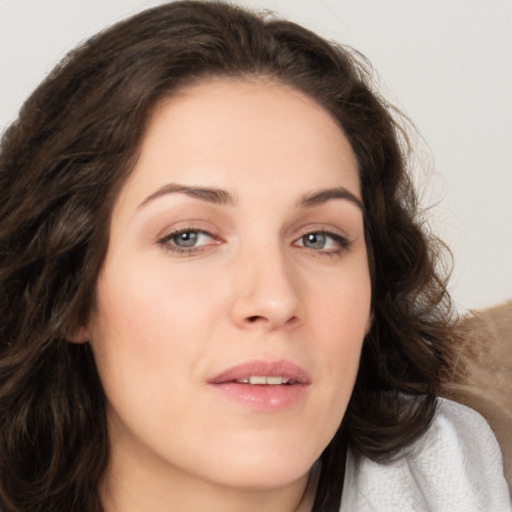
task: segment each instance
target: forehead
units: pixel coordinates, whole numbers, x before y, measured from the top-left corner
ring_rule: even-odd
[[[142,196],[170,181],[193,185],[220,186],[224,188],[234,188],[242,194],[246,190],[266,192],[289,190],[292,194],[295,189],[327,187],[343,185],[359,195],[359,179],[356,159],[349,143],[338,124],[327,111],[314,100],[293,87],[260,79],[249,80],[217,78],[206,80],[182,90],[157,105],[151,117],[140,147],[138,161],[127,186]]]

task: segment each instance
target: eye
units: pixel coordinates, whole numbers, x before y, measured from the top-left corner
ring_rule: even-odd
[[[349,240],[339,234],[322,231],[315,232],[311,232],[304,235],[297,240],[294,245],[307,248],[315,251],[329,253],[339,253],[349,248],[350,244]]]
[[[177,246],[186,248],[200,245],[204,245],[211,237],[205,232],[189,230],[182,232],[176,234],[171,237],[171,241]]]
[[[200,250],[203,246],[210,245],[216,242],[213,236],[209,233],[202,230],[186,228],[178,231],[175,231],[157,241],[158,243],[168,250],[182,254],[187,253],[191,253]]]

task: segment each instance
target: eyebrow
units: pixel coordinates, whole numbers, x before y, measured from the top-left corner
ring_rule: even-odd
[[[156,199],[169,194],[181,193],[200,200],[214,204],[231,206],[236,204],[236,198],[229,192],[221,188],[184,185],[175,183],[171,183],[163,186],[150,195],[140,204],[138,208],[142,208]],[[324,203],[334,199],[339,199],[346,200],[356,205],[364,212],[365,208],[361,200],[350,191],[344,187],[336,187],[314,191],[301,195],[296,205],[298,208],[305,207],[313,207]]]
[[[365,210],[363,203],[357,196],[344,187],[337,187],[335,188],[330,188],[311,192],[301,195],[297,204],[298,207],[311,207],[319,205],[333,199],[339,199],[346,200],[356,205],[364,212]]]
[[[165,195],[179,193],[187,195],[191,197],[199,199],[203,201],[221,205],[234,205],[236,202],[234,196],[227,191],[222,189],[210,187],[204,187],[183,185],[172,183],[163,186],[146,198],[139,206],[140,209],[156,199]]]

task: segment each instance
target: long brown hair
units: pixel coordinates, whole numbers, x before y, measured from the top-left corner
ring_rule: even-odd
[[[415,195],[407,173],[408,142],[391,108],[374,92],[365,60],[354,51],[329,43],[298,25],[216,2],[177,1],[151,9],[125,21],[96,36],[69,54],[28,99],[16,120],[3,136],[0,159],[0,500],[6,511],[41,512],[102,511],[97,488],[108,461],[105,398],[89,346],[68,343],[69,334],[86,321],[94,300],[95,283],[107,250],[110,214],[117,194],[133,167],[142,133],[156,104],[180,88],[210,76],[238,77],[259,76],[290,85],[313,97],[339,122],[357,155],[365,210],[365,227],[372,281],[372,327],[364,342],[359,373],[349,406],[338,432],[322,455],[322,473],[314,510],[324,512],[339,510],[345,449],[378,461],[388,461],[426,431],[435,411],[435,392],[450,353],[450,302],[444,282],[436,270],[441,247],[421,226]]]

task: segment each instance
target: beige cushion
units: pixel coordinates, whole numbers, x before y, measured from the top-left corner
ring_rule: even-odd
[[[471,312],[460,324],[462,335],[460,343],[456,348],[456,356],[449,380],[441,391],[441,395],[469,406],[484,416],[493,430],[502,450],[505,468],[505,475],[512,490],[512,301],[488,310]]]

